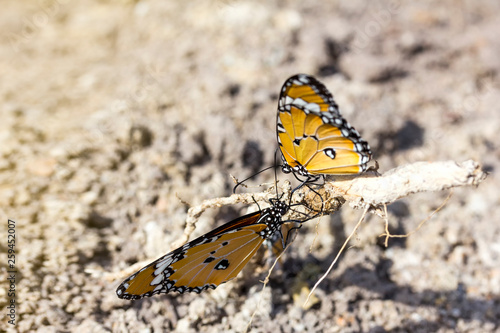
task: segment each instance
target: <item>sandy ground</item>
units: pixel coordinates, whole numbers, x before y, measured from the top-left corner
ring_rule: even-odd
[[[1,255],[0,303],[2,315],[0,330],[51,332],[242,332],[262,296],[251,332],[500,332],[500,198],[498,189],[499,141],[500,2],[496,1],[421,1],[416,4],[398,1],[307,1],[192,1],[183,6],[180,1],[93,1],[41,0],[2,3],[0,57],[0,157],[1,253],[7,253],[8,218],[16,222],[15,326],[9,324],[7,258]],[[364,224],[333,273],[321,284],[312,307],[303,310],[301,290],[308,290],[323,274],[362,213],[345,206],[340,214],[322,218],[315,241],[315,221],[307,222],[261,296],[261,280],[268,274],[264,259],[254,261],[244,271],[244,276],[201,295],[166,295],[132,302],[116,298],[115,289],[122,280],[109,278],[137,262],[155,258],[171,250],[172,243],[182,235],[188,207],[212,198],[231,194],[231,174],[241,179],[272,163],[275,146],[275,118],[278,92],[286,78],[300,72],[316,75],[332,91],[344,115],[370,144],[382,172],[410,162],[476,159],[491,174],[481,186],[456,189],[447,206],[408,239],[390,241],[386,249],[377,236],[383,232],[383,221],[373,216]],[[448,192],[415,195],[390,206],[391,228],[400,233],[411,231],[443,202]],[[193,237],[247,212],[249,208],[240,206],[209,210],[200,219]],[[274,179],[269,171],[249,182],[254,185]]]

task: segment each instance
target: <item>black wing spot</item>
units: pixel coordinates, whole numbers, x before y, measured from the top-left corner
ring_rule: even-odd
[[[214,269],[217,270],[224,270],[228,268],[229,266],[229,261],[226,259],[224,259],[215,265]]]
[[[225,246],[229,244],[230,243],[226,241],[224,242],[220,245]]]
[[[202,263],[209,263],[213,261],[214,260],[216,259],[213,257],[209,257]]]
[[[325,155],[331,158],[331,159],[335,159],[336,157],[336,153],[334,149],[332,148],[328,148],[324,150]]]
[[[299,146],[302,140],[301,138],[297,138],[293,141],[294,145]]]

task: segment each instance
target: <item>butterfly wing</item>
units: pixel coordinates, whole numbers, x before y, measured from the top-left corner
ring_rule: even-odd
[[[163,293],[174,291],[182,293],[186,291],[199,293],[204,290],[210,288],[215,289],[218,285],[234,278],[248,262],[266,239],[271,237],[281,224],[281,216],[283,211],[276,207],[272,207],[265,210],[246,215],[227,223],[171,252],[151,263],[125,280],[117,289],[118,297],[128,299],[137,299]]]
[[[294,172],[304,176],[323,174],[355,174],[365,171],[368,163],[371,158],[371,152],[368,143],[360,137],[359,133],[342,117],[333,97],[324,85],[311,76],[300,74],[288,79],[283,86],[280,94],[277,119],[277,137],[283,160],[285,172]]]

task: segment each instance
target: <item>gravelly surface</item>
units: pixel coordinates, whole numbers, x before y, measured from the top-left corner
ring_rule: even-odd
[[[322,218],[315,241],[315,221],[307,222],[264,293],[251,331],[256,332],[500,332],[500,198],[498,189],[499,143],[500,2],[494,1],[399,2],[393,1],[362,2],[284,1],[193,1],[183,5],[175,1],[59,1],[7,2],[0,20],[1,40],[0,204],[3,236],[7,231],[7,217],[16,221],[16,327],[7,323],[8,282],[0,281],[1,330],[51,332],[162,332],[242,332],[260,299],[261,281],[267,273],[262,260],[251,263],[240,278],[201,295],[170,295],[132,302],[118,299],[114,292],[120,281],[105,278],[137,262],[161,256],[182,233],[188,208],[179,198],[193,205],[207,199],[230,194],[232,183],[229,173],[241,179],[272,163],[275,143],[275,116],[278,92],[285,79],[299,71],[317,76],[333,92],[343,114],[370,143],[383,172],[401,164],[423,161],[476,159],[492,174],[477,188],[456,189],[450,202],[418,232],[406,239],[391,241],[388,248],[381,246],[377,236],[383,231],[383,222],[374,216],[365,223],[338,266],[320,287],[312,309],[301,309],[300,288],[311,288],[328,266],[361,214],[345,206],[339,215]],[[409,197],[390,207],[392,229],[401,233],[410,231],[439,206],[449,193],[430,193]],[[198,222],[196,236],[246,212],[246,206],[207,211]],[[251,182],[272,181],[272,173],[265,173]],[[2,255],[1,273],[6,276],[6,257]],[[1,252],[7,252],[6,237],[2,236]]]

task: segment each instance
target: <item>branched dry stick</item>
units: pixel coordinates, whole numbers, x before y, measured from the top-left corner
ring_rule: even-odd
[[[478,185],[486,178],[487,174],[481,170],[479,163],[469,160],[462,163],[457,163],[453,161],[439,162],[418,162],[393,169],[380,176],[366,174],[355,177],[336,177],[334,181],[329,181],[315,191],[321,195],[323,202],[318,199],[318,195],[306,187],[300,189],[294,192],[292,203],[303,203],[305,207],[310,207],[318,211],[322,209],[322,215],[334,214],[347,200],[353,208],[367,209],[375,213],[381,213],[380,206],[388,204],[414,193],[423,192],[438,191],[463,186]],[[249,194],[234,194],[229,197],[206,200],[202,204],[189,208],[185,231],[183,237],[176,242],[172,248],[178,247],[186,242],[195,228],[195,223],[199,217],[206,209],[239,203],[253,204],[254,200],[260,203],[268,202],[270,198],[276,198],[275,192],[272,188],[265,192]],[[286,182],[281,188],[281,193],[285,193],[282,199],[287,201],[290,194],[290,184]],[[304,217],[295,210],[290,213],[290,218],[301,219]],[[147,261],[136,265],[126,270],[132,273]],[[116,274],[121,276],[124,272]]]
[[[347,201],[352,207],[360,209],[369,209],[375,213],[377,208],[390,203],[414,193],[423,192],[438,191],[466,185],[477,185],[485,179],[487,174],[481,170],[480,165],[472,160],[461,163],[451,161],[443,162],[418,162],[393,169],[380,176],[370,173],[352,177],[337,177],[332,181],[328,181],[314,192],[307,187],[303,187],[295,192],[292,203],[301,203],[318,211],[322,210],[322,215],[329,215],[339,210],[342,205]],[[200,205],[191,207],[188,213],[184,235],[178,242],[179,246],[186,242],[194,229],[196,221],[206,209],[239,203],[268,202],[270,198],[276,197],[275,190],[272,188],[265,192],[249,194],[234,194],[229,197],[206,200]],[[286,181],[280,190],[286,195],[281,200],[287,200],[290,190],[290,184]],[[290,218],[303,219],[303,215],[296,212],[290,212]],[[319,199],[317,193],[321,195],[323,202]]]

